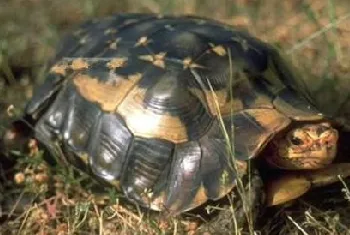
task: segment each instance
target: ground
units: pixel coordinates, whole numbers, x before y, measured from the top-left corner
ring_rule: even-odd
[[[96,1],[88,0],[9,0],[0,2],[0,89],[1,95],[0,102],[0,133],[6,127],[11,119],[16,116],[32,93],[32,89],[44,80],[45,66],[55,52],[55,46],[62,35],[86,19],[121,12],[150,12],[166,14],[194,14],[211,18],[247,29],[252,34],[279,47],[289,61],[296,67],[318,105],[333,115],[349,94],[350,56],[350,2],[346,0],[297,0],[293,1],[223,0],[214,1],[204,0],[121,0],[117,1],[107,0]],[[30,152],[16,167],[13,172],[16,185],[7,179],[0,189],[4,191],[2,200],[14,199],[8,205],[12,208],[16,201],[20,204],[27,199],[26,192],[37,192],[36,203],[24,213],[18,214],[11,209],[12,218],[0,222],[0,234],[166,234],[195,234],[202,218],[183,217],[166,219],[155,213],[146,212],[123,201],[119,194],[112,189],[108,191],[108,197],[93,193],[96,185],[85,176],[65,168],[51,169],[42,159],[42,151],[36,147],[36,143],[31,141]],[[350,234],[350,193],[347,189],[348,183],[345,179],[339,183],[326,188],[318,189],[290,204],[280,207],[267,210],[255,229],[261,234]]]

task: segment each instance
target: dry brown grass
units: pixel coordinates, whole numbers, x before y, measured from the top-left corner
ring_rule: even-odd
[[[201,0],[122,0],[118,1],[106,0],[97,1],[87,0],[9,0],[0,2],[0,109],[0,133],[10,120],[4,109],[10,104],[14,104],[19,110],[30,96],[34,86],[42,81],[46,62],[54,53],[59,36],[87,18],[106,15],[118,12],[154,12],[168,14],[193,14],[213,18],[234,25],[246,27],[254,35],[278,46],[301,72],[310,91],[320,106],[325,107],[330,114],[335,113],[335,105],[345,98],[350,92],[349,80],[350,70],[350,2],[346,0],[297,0],[293,1],[221,0],[217,1]],[[7,180],[0,188],[3,193],[1,200],[11,200],[8,204],[12,217],[0,224],[0,234],[166,234],[195,234],[200,218],[181,217],[166,220],[156,213],[147,211],[125,202],[120,194],[109,188],[104,194],[96,193],[104,190],[97,187],[88,177],[79,175],[71,169],[60,168],[52,169],[42,160],[42,154],[33,144],[31,154],[22,159],[15,169],[17,185]],[[312,192],[290,205],[271,209],[266,212],[257,230],[262,234],[350,234],[350,220],[348,216],[350,212],[349,195],[346,182]],[[18,214],[12,209],[15,204],[23,205],[31,198],[26,197],[27,192],[35,193],[36,202],[23,213]],[[340,84],[328,90],[330,81]]]

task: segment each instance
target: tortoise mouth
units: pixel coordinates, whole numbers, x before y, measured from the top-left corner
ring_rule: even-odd
[[[335,129],[327,122],[321,122],[323,123],[304,124],[294,127],[283,135],[273,141],[273,151],[271,155],[266,157],[268,163],[275,167],[285,169],[320,169],[332,163],[337,153],[337,145],[339,137],[338,131]]]

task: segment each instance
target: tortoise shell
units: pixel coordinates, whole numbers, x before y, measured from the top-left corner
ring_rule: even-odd
[[[292,121],[306,121],[319,120],[323,118],[297,90],[300,84],[279,53],[271,46],[251,36],[246,32],[212,20],[195,17],[162,16],[145,14],[122,14],[86,23],[65,37],[49,70],[46,81],[34,94],[24,112],[34,122],[36,138],[45,145],[53,155],[63,155],[76,167],[119,188],[131,200],[155,210],[167,210],[174,214],[189,210],[211,199],[216,200],[228,193],[236,184],[236,180],[247,171],[247,160],[257,156],[274,135],[289,126]]]

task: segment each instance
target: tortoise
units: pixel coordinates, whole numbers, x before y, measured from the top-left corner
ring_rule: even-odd
[[[336,155],[338,138],[337,123],[324,115],[316,108],[307,92],[303,90],[303,81],[275,47],[254,37],[244,30],[230,26],[214,20],[192,16],[178,16],[128,13],[86,22],[64,38],[58,48],[55,58],[51,61],[45,82],[37,89],[25,108],[24,119],[34,130],[34,135],[53,156],[63,156],[73,166],[122,191],[128,199],[144,207],[176,215],[197,207],[208,201],[222,198],[238,185],[238,180],[249,174],[257,159],[283,171],[281,176],[264,181],[264,187],[254,191],[259,198],[263,190],[267,194],[266,205],[276,205],[297,198],[314,186],[328,184],[337,180],[339,174],[349,176],[349,163],[331,163]],[[9,135],[4,135],[5,142],[10,140]]]

